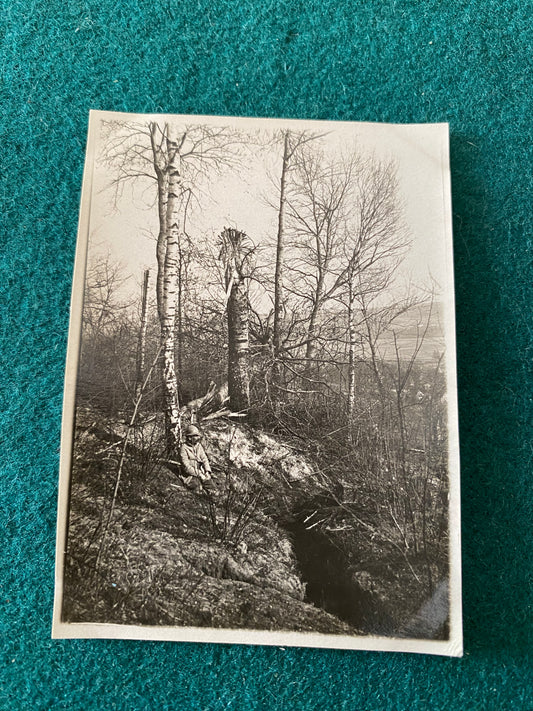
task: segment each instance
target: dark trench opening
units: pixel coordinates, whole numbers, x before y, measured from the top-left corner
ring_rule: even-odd
[[[354,570],[345,552],[339,548],[327,534],[317,530],[309,530],[301,521],[293,521],[285,524],[284,528],[291,536],[294,552],[297,559],[302,579],[306,586],[306,602],[311,603],[351,625],[360,633],[369,634],[392,634],[392,621],[375,594],[362,588],[354,576]]]

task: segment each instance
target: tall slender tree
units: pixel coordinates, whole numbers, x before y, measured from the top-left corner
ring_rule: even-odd
[[[280,181],[280,194],[278,214],[278,225],[276,245],[275,279],[274,284],[274,305],[273,338],[274,356],[277,360],[281,347],[283,311],[284,310],[283,301],[283,278],[284,256],[285,215],[286,209],[286,189],[287,175],[289,167],[291,154],[290,143],[290,133],[288,130],[283,132],[283,153],[281,174]]]
[[[161,329],[161,340],[163,359],[163,382],[165,398],[165,414],[167,423],[168,445],[170,450],[177,448],[180,438],[180,409],[178,383],[175,360],[177,301],[180,284],[179,280],[180,244],[183,232],[183,216],[184,188],[182,175],[180,150],[184,141],[184,133],[180,136],[174,125],[168,128],[166,137],[167,169],[168,178],[165,223],[166,250],[163,266],[163,295]]]
[[[135,394],[136,398],[139,397],[143,383],[145,366],[146,341],[147,327],[147,317],[148,295],[150,270],[145,270],[141,293],[141,323],[139,333],[136,361],[136,371]]]
[[[295,132],[287,129],[281,132],[283,147],[279,193],[278,220],[276,243],[275,272],[274,277],[274,307],[273,330],[273,346],[275,361],[279,358],[282,347],[284,313],[285,309],[284,302],[285,297],[284,280],[286,236],[287,197],[289,173],[298,165],[304,146],[310,142],[319,139],[320,135],[307,132]]]
[[[353,432],[352,427],[356,406],[356,371],[357,349],[361,339],[359,331],[366,316],[356,306],[367,298],[377,299],[389,287],[407,242],[405,231],[401,223],[401,209],[399,201],[396,171],[393,163],[380,161],[372,156],[360,161],[353,175],[351,196],[352,208],[346,225],[344,239],[344,258],[341,271],[337,280],[345,301],[348,325],[348,351],[349,355],[347,404],[350,439]]]
[[[157,305],[161,331],[161,347],[167,445],[170,452],[177,448],[180,438],[179,374],[176,370],[176,348],[179,342],[176,336],[176,329],[180,324],[183,311],[183,270],[186,260],[185,219],[187,206],[191,195],[211,174],[236,164],[241,138],[237,131],[227,128],[197,124],[187,125],[174,122],[139,124],[115,121],[105,122],[102,161],[115,170],[113,181],[117,196],[126,181],[155,179],[159,226],[156,251],[158,269],[156,283]]]

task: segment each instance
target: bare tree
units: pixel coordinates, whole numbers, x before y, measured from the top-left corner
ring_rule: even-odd
[[[179,289],[180,243],[184,230],[184,206],[186,189],[183,183],[182,170],[182,157],[180,152],[183,147],[185,136],[176,126],[167,126],[165,141],[167,186],[166,212],[164,225],[165,245],[165,254],[163,262],[158,264],[158,273],[162,273],[162,304],[160,308],[162,353],[163,357],[163,379],[165,398],[165,414],[167,425],[168,447],[171,451],[176,449],[181,439],[178,382],[175,366],[176,328],[177,305]]]
[[[339,280],[347,310],[349,363],[348,370],[348,415],[350,425],[353,420],[356,404],[356,370],[357,348],[362,339],[359,330],[366,316],[357,307],[357,301],[369,297],[376,298],[383,295],[391,284],[394,274],[407,245],[407,236],[402,223],[395,166],[392,162],[383,162],[371,157],[358,161],[357,170],[353,171],[351,198],[353,202],[345,228],[345,259]],[[352,426],[348,437],[352,437]]]
[[[143,382],[145,365],[146,344],[147,322],[148,292],[150,271],[145,269],[141,295],[141,322],[139,334],[136,363],[136,376],[135,395],[138,399]]]
[[[305,376],[309,379],[312,374],[312,368],[317,356],[317,343],[320,335],[319,318],[325,304],[335,292],[338,286],[338,261],[342,254],[342,227],[347,217],[351,180],[354,166],[351,161],[326,161],[321,152],[315,149],[303,152],[297,167],[293,189],[288,202],[293,244],[297,256],[292,260],[291,269],[293,280],[290,289],[307,307],[305,338],[301,345],[305,345]]]
[[[147,125],[116,122],[108,122],[104,127],[104,150],[101,160],[116,171],[113,183],[117,196],[126,182],[143,178],[155,181],[159,226],[156,251],[158,269],[156,290],[158,312],[161,328],[161,341],[167,446],[170,453],[176,450],[180,439],[180,424],[179,375],[176,371],[176,346],[181,343],[176,341],[176,325],[180,326],[183,312],[183,272],[186,259],[186,224],[187,208],[203,181],[212,173],[235,164],[240,136],[232,129],[201,125],[184,125],[151,122]]]
[[[88,266],[85,283],[83,318],[84,341],[88,343],[94,343],[100,335],[115,324],[121,311],[127,308],[128,304],[121,304],[118,294],[125,281],[121,276],[121,268],[119,264],[112,263],[109,257],[102,257],[92,261]]]
[[[282,167],[280,181],[280,195],[278,215],[278,224],[276,248],[275,278],[274,287],[274,309],[273,338],[274,358],[278,356],[281,344],[281,333],[283,314],[283,285],[284,247],[285,216],[286,206],[286,185],[287,175],[289,168],[291,154],[290,147],[290,131],[285,131],[283,135],[283,152]]]
[[[88,266],[86,275],[82,326],[83,334],[81,345],[79,378],[80,382],[80,394],[103,407],[110,407],[113,412],[121,407],[124,395],[130,396],[127,371],[131,346],[135,347],[131,341],[132,329],[130,318],[130,302],[121,298],[121,290],[127,280],[121,276],[121,265],[114,262],[107,256],[91,260]]]
[[[274,284],[274,304],[273,339],[274,357],[278,358],[282,344],[282,340],[284,309],[284,258],[286,233],[287,183],[289,173],[299,158],[298,154],[305,145],[311,141],[316,140],[320,136],[303,132],[296,133],[289,130],[285,130],[280,133],[283,141],[283,151],[279,193],[278,224],[276,243],[276,250]]]

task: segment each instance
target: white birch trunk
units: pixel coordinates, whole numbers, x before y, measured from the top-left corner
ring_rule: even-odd
[[[158,192],[157,200],[158,204],[158,210],[159,230],[157,239],[156,254],[158,267],[156,281],[156,290],[158,315],[161,325],[163,321],[163,312],[164,290],[163,286],[164,278],[164,267],[166,251],[167,223],[168,179],[168,157],[166,147],[163,150],[163,144],[158,144],[159,133],[157,124],[151,122],[150,127],[150,133],[154,170],[156,175]],[[167,135],[168,131],[168,124],[165,124],[163,131],[163,136]]]
[[[165,403],[165,413],[167,436],[167,446],[172,453],[179,446],[180,436],[180,423],[178,381],[175,365],[177,297],[179,288],[179,271],[182,210],[182,181],[178,138],[169,127],[167,142],[168,168],[168,187],[165,218],[166,246],[162,278],[162,307],[161,334],[163,361],[163,379]]]

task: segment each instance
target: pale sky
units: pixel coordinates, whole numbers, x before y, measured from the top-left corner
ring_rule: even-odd
[[[402,125],[335,122],[305,122],[282,120],[188,117],[138,116],[94,111],[90,120],[117,118],[139,121],[158,120],[175,120],[181,123],[212,123],[217,126],[228,125],[241,130],[271,132],[284,128],[328,133],[322,140],[324,150],[335,152],[355,146],[364,153],[374,153],[378,159],[394,159],[397,165],[400,200],[404,205],[406,226],[412,243],[398,272],[398,282],[402,284],[410,280],[417,284],[428,284],[430,274],[442,288],[449,283],[451,222],[446,212],[449,207],[448,134],[446,124]],[[115,210],[112,209],[111,190],[105,189],[113,175],[97,161],[94,166],[91,201],[88,261],[99,255],[108,255],[123,266],[124,276],[131,275],[127,287],[135,294],[145,268],[156,269],[154,237],[158,230],[156,206],[149,207],[149,200],[155,193],[148,180],[141,180],[134,186],[126,186]],[[240,170],[211,181],[208,192],[203,192],[201,209],[192,210],[188,223],[188,232],[192,235],[218,235],[225,225],[237,227],[259,244],[275,239],[278,214],[263,201],[266,194],[274,204],[278,198],[267,172],[278,183],[281,170],[282,145],[277,144],[267,152],[255,148]]]

